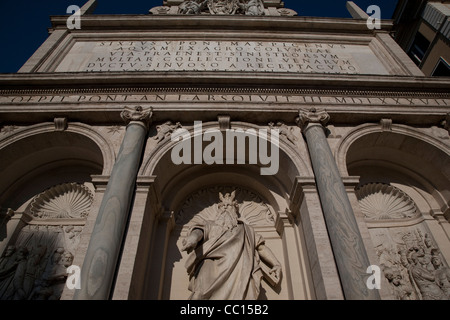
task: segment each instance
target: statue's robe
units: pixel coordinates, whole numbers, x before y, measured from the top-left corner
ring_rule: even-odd
[[[189,233],[196,229],[203,230],[204,237],[195,250],[191,252],[186,263],[186,267],[190,277],[189,289],[192,293],[190,300],[255,300],[259,297],[262,274],[260,266],[260,260],[257,248],[264,243],[264,239],[255,233],[254,229],[241,221],[238,221],[238,225],[231,230],[218,225],[213,221],[204,220],[195,222],[191,227]]]

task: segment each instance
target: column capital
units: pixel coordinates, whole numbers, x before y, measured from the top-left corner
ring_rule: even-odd
[[[144,108],[140,106],[136,106],[134,107],[125,107],[121,114],[122,119],[128,124],[132,122],[139,122],[145,125],[146,129],[150,125],[152,116],[153,116],[153,111],[152,107],[144,109]]]
[[[325,127],[328,122],[329,122],[330,118],[329,114],[324,110],[317,110],[314,108],[309,109],[311,110],[307,110],[301,109],[299,111],[299,116],[296,120],[297,125],[299,126],[302,131],[303,131],[307,128],[309,124],[319,124]]]

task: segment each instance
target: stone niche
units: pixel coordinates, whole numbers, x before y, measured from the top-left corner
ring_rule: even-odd
[[[309,281],[306,270],[291,261],[305,261],[305,257],[298,255],[302,250],[297,247],[302,245],[296,241],[295,236],[291,240],[292,226],[279,213],[274,211],[273,207],[258,194],[246,188],[233,186],[214,186],[201,189],[190,195],[179,205],[179,209],[172,214],[167,224],[160,224],[158,234],[153,251],[151,261],[163,261],[159,263],[153,263],[147,274],[146,298],[169,300],[185,300],[192,294],[189,290],[189,277],[185,266],[188,255],[186,252],[181,252],[182,242],[186,236],[192,221],[200,217],[211,220],[215,218],[219,202],[219,195],[234,192],[239,206],[239,215],[240,219],[254,228],[256,232],[264,238],[266,246],[272,251],[282,266],[282,272],[281,283],[274,286],[267,277],[263,278],[259,299],[263,300],[267,299],[274,300],[295,298],[300,299],[309,299]],[[262,273],[266,272],[265,266],[262,266]],[[294,286],[297,282],[299,282],[299,286]],[[289,240],[291,245],[286,245]],[[168,230],[167,234],[164,230]]]
[[[389,286],[394,299],[401,300],[450,300],[450,269],[428,226],[413,199],[403,191],[393,185],[382,183],[368,183],[356,189],[356,194],[378,257],[380,265]]]
[[[59,300],[66,284],[68,274],[66,269],[72,265],[73,259],[80,240],[81,233],[83,229],[93,201],[93,193],[86,185],[75,183],[65,183],[50,188],[35,196],[30,202],[23,213],[14,213],[21,218],[12,238],[0,259],[0,300]]]

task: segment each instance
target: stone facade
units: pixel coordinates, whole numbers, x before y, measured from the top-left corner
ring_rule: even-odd
[[[280,281],[263,263],[260,299],[280,300],[349,299],[449,299],[450,223],[450,138],[449,134],[450,90],[449,80],[426,77],[389,35],[393,23],[383,20],[381,30],[369,30],[363,20],[300,17],[277,1],[221,1],[231,6],[218,7],[219,1],[164,1],[162,6],[150,9],[150,15],[99,16],[83,14],[80,30],[67,28],[65,16],[53,16],[50,37],[17,73],[0,75],[0,219],[0,299],[186,299],[191,295],[186,264],[188,253],[181,250],[196,216],[212,217],[220,204],[219,196],[234,192],[239,219],[252,227],[263,239],[281,265]],[[246,133],[242,152],[214,146],[213,141],[228,141],[228,133]],[[75,290],[66,285],[68,265],[81,267],[81,289]],[[381,267],[381,290],[368,289],[369,266]],[[177,163],[173,155],[179,149],[192,151],[187,162]],[[267,175],[269,153],[276,156],[278,170]],[[251,140],[259,143],[256,150],[251,149]],[[199,5],[189,11],[189,2]]]

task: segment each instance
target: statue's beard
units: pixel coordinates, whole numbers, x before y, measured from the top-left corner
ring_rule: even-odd
[[[231,230],[235,228],[238,224],[237,215],[226,210],[223,210],[218,216],[216,222],[216,224],[221,226],[228,230]]]

